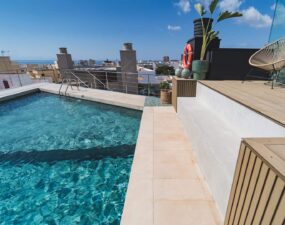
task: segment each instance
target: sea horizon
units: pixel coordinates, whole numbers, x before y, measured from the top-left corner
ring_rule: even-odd
[[[35,59],[35,60],[30,59],[28,60],[12,60],[15,62],[22,65],[32,64],[43,65],[47,65],[54,64],[56,60],[57,59],[53,59],[39,60]],[[105,60],[95,60],[97,65],[103,64],[101,63]],[[75,64],[76,63],[77,63],[81,60],[73,60]]]
[[[15,62],[19,64],[25,65],[28,64],[38,64],[42,65],[49,64],[55,64],[53,63],[57,60],[53,60],[51,59],[49,60],[12,60]]]

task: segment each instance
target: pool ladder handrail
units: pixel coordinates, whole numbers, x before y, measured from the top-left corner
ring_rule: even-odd
[[[91,73],[91,72],[87,70],[87,73],[91,76],[92,76],[94,80],[95,88],[96,90],[96,81],[100,83],[102,86],[103,84],[104,89],[109,90],[110,90],[108,86],[109,85],[104,84],[101,80],[96,77],[97,76]]]
[[[70,70],[67,70],[62,73],[65,75],[68,73],[74,77],[72,78],[67,76],[67,78],[64,77],[66,76],[63,76],[61,84],[59,91],[59,95],[61,95],[61,90],[63,86],[64,83],[67,82],[67,86],[64,93],[65,97],[67,94],[67,92],[70,85],[71,89],[74,89],[72,88],[74,83],[75,83],[78,90],[79,91],[80,91],[79,86],[83,84],[86,88],[89,88],[87,84],[83,81]]]

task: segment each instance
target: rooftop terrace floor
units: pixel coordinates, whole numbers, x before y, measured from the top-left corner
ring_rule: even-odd
[[[143,109],[145,101],[145,96],[135,95],[103,90],[93,89],[81,87],[78,89],[75,87],[71,88],[70,86],[65,94],[66,86],[67,85],[63,85],[61,92],[61,94],[70,97],[78,98],[86,100],[98,102],[113,105],[132,109],[141,110]],[[60,84],[44,83],[37,83],[39,84],[34,84],[16,88],[10,89],[5,90],[0,92],[0,101],[6,100],[23,95],[24,94],[31,93],[39,90],[42,91],[54,94],[59,94]]]
[[[208,225],[217,225],[221,224],[221,217],[207,185],[202,176],[192,151],[190,142],[188,138],[181,122],[178,118],[173,107],[144,107],[139,135],[130,178],[121,225],[152,225],[150,224],[158,225],[187,225],[191,224]]]
[[[243,83],[240,81],[199,81],[203,84],[210,88],[251,109],[281,125],[285,127],[285,86],[277,86],[271,89],[271,85],[265,85],[265,81],[246,81]]]

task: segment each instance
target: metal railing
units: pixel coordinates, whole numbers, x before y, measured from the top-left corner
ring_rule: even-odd
[[[7,71],[0,73],[0,91],[6,89],[19,87],[36,83],[43,82],[58,82],[60,85],[61,83],[59,92],[62,94],[66,94],[67,90],[75,86],[79,89],[81,87],[119,92],[149,96],[159,96],[159,83],[166,79],[169,79],[169,76],[157,76],[154,74],[145,73],[141,72],[136,73],[126,72],[122,72],[110,70],[80,69],[74,69],[72,70],[67,70],[61,71],[59,78],[54,81],[52,77],[46,76],[42,76],[39,74],[40,78],[37,78],[28,73],[24,73],[23,70],[17,71],[15,70],[11,71]],[[64,84],[68,85],[65,88],[64,92],[62,92]]]
[[[66,82],[66,88],[64,92],[64,95],[66,95],[69,87],[71,87],[72,90],[75,85],[79,91],[79,89],[80,86],[85,86],[83,87],[89,88],[89,86],[82,80],[71,70],[64,70],[66,71],[62,71],[61,76],[61,84],[59,90],[59,95],[63,94],[61,92],[63,86]]]
[[[96,81],[100,83],[100,84],[104,86],[105,89],[109,89],[108,86],[108,84],[105,84],[101,81],[94,75],[89,71],[87,71],[89,75],[90,74],[93,78],[94,80],[95,88],[97,88]]]
[[[71,79],[77,80],[77,82],[73,82],[73,85],[77,85],[78,87],[83,86],[90,88],[107,90],[133,94],[137,94],[151,96],[159,96],[159,84],[160,82],[171,78],[168,76],[157,76],[154,74],[141,73],[121,72],[108,70],[80,69],[73,70],[64,70],[61,74],[62,83],[67,83],[68,78]]]

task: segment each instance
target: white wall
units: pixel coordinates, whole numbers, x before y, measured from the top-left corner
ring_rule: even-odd
[[[236,102],[214,91],[199,83],[197,84],[197,98],[178,98],[178,114],[183,123],[188,134],[198,161],[199,166],[219,207],[221,213],[225,216],[229,196],[235,168],[240,146],[241,139],[247,137],[285,137],[285,128],[277,124],[263,116]]]
[[[30,75],[26,74],[18,74],[20,75],[14,74],[0,74],[0,90],[4,90],[5,88],[3,83],[3,79],[4,80],[8,81],[10,88],[13,88],[27,85],[35,83],[44,82],[52,82],[52,80],[49,76],[49,78],[45,78],[45,80],[41,79],[31,79]]]

